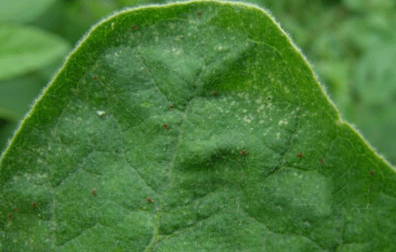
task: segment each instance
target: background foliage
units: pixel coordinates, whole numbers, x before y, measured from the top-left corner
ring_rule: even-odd
[[[361,132],[378,151],[394,164],[396,163],[396,122],[396,39],[396,1],[363,0],[251,0],[249,1],[269,10],[288,32],[310,61],[320,80],[327,88],[329,94],[346,120],[356,125]],[[30,105],[60,66],[70,50],[91,26],[102,18],[123,7],[137,6],[148,3],[165,3],[165,1],[135,0],[20,0],[20,1],[0,1],[0,77],[0,151],[4,148],[18,122],[29,109]]]

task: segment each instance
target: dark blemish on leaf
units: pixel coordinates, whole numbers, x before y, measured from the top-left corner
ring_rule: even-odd
[[[323,159],[319,159],[320,163],[324,164],[325,160]]]
[[[154,201],[150,198],[146,198],[146,201],[149,203],[153,203]]]
[[[213,91],[213,95],[217,96],[218,94],[219,96],[219,92],[217,91]]]
[[[371,171],[369,172],[371,176],[374,176],[375,174],[375,172],[373,171]]]
[[[95,76],[92,78],[93,81],[97,79],[99,77]]]
[[[174,105],[169,105],[169,106],[171,109],[174,108]]]
[[[247,151],[246,150],[242,150],[240,153],[240,155],[246,155],[247,153]]]
[[[301,153],[297,153],[296,156],[299,157],[303,157],[303,154]]]
[[[201,17],[202,13],[202,11],[198,11],[198,16]]]
[[[32,202],[32,207],[33,209],[37,208],[37,202]]]
[[[269,95],[267,98],[268,101],[271,101],[272,99],[271,95],[270,97]]]
[[[92,189],[92,195],[95,196],[96,194],[96,189],[94,189],[96,188]]]
[[[16,206],[15,205],[13,209],[15,212],[19,212],[19,208]]]
[[[165,130],[169,129],[168,128],[168,125],[166,123],[162,123],[164,124],[162,125]]]
[[[8,220],[11,220],[13,217],[11,213],[7,215]]]
[[[139,27],[137,25],[133,25],[131,28],[135,30]]]

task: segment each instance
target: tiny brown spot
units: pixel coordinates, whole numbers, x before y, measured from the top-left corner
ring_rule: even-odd
[[[297,153],[296,156],[299,157],[303,157],[303,154],[301,153]]]
[[[13,218],[12,214],[8,214],[7,216],[8,220],[11,220]]]
[[[92,189],[92,195],[95,196],[96,194],[96,189]]]
[[[213,95],[217,95],[215,96],[219,95],[219,92],[218,91],[213,91]]]
[[[202,11],[198,11],[198,16],[201,17],[202,13]]]
[[[91,79],[94,80],[95,80],[99,77],[95,76]]]
[[[169,106],[171,109],[174,108],[174,105],[169,105]]]
[[[373,176],[375,175],[375,172],[374,171],[370,171],[370,175]]]
[[[240,153],[240,155],[246,155],[247,153],[247,151],[246,150],[242,150]]]
[[[168,125],[165,123],[162,125],[165,130],[168,129]]]
[[[19,208],[16,206],[15,205],[13,209],[15,212],[19,212]]]
[[[133,25],[132,28],[133,29],[135,30],[139,27],[137,25]]]
[[[320,163],[324,164],[325,160],[323,159],[319,159]]]
[[[150,198],[146,198],[146,201],[149,203],[153,203],[154,201]]]
[[[32,207],[33,209],[37,208],[37,202],[32,202]]]

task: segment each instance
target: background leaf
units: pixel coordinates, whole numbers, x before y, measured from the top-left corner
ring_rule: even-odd
[[[1,82],[0,83],[0,107],[4,112],[3,114],[0,110],[0,118],[6,118],[12,121],[17,122],[22,119],[28,110],[32,100],[38,96],[45,83],[45,80],[39,76],[35,75],[29,75]],[[19,101],[22,100],[23,102]]]
[[[357,68],[356,77],[356,84],[354,87],[357,105],[347,116],[359,124],[366,137],[376,146],[378,146],[378,150],[386,156],[392,162],[396,163],[396,154],[394,150],[396,134],[395,130],[396,126],[396,68],[394,64],[396,57],[396,48],[394,43],[374,46],[365,56]]]
[[[54,4],[58,0],[34,0],[36,1],[28,0],[19,0],[15,1],[0,1],[0,22],[16,22],[25,23],[30,22],[34,20],[44,13],[50,6]]]
[[[37,28],[22,26],[8,25],[0,26],[0,56],[2,60],[0,63],[0,80],[7,79],[19,75],[24,74],[30,71],[39,69],[52,63],[60,58],[63,58],[70,48],[69,44],[62,39]]]

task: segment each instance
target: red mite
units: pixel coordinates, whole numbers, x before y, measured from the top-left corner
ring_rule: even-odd
[[[134,30],[138,28],[137,25],[133,25],[132,28],[133,30],[134,28]]]
[[[324,159],[319,159],[320,163],[324,164]]]
[[[303,157],[303,154],[301,153],[297,153],[297,155],[295,156],[299,157]]]
[[[202,11],[198,11],[198,16],[201,17],[202,13]]]
[[[146,198],[146,201],[149,203],[153,203],[153,200],[150,198]]]
[[[375,175],[375,172],[374,171],[370,171],[370,175],[373,176]]]
[[[247,153],[247,151],[246,150],[242,150],[240,153],[240,155],[246,155]]]
[[[92,195],[95,196],[96,194],[96,190],[94,188],[92,191]]]
[[[35,202],[32,203],[32,207],[33,209],[37,208],[37,203]]]
[[[163,127],[165,130],[168,129],[168,125],[165,123],[164,122]]]
[[[15,212],[19,212],[19,208],[16,206],[15,205],[13,209]]]
[[[11,215],[13,214],[8,214],[7,216],[8,220],[11,220],[13,216]]]
[[[217,96],[218,94],[219,96],[219,92],[217,91],[213,91],[213,94]]]
[[[99,77],[96,76],[91,79],[94,80],[95,80]]]
[[[174,105],[173,105],[168,106],[172,109],[173,107],[174,109]]]

